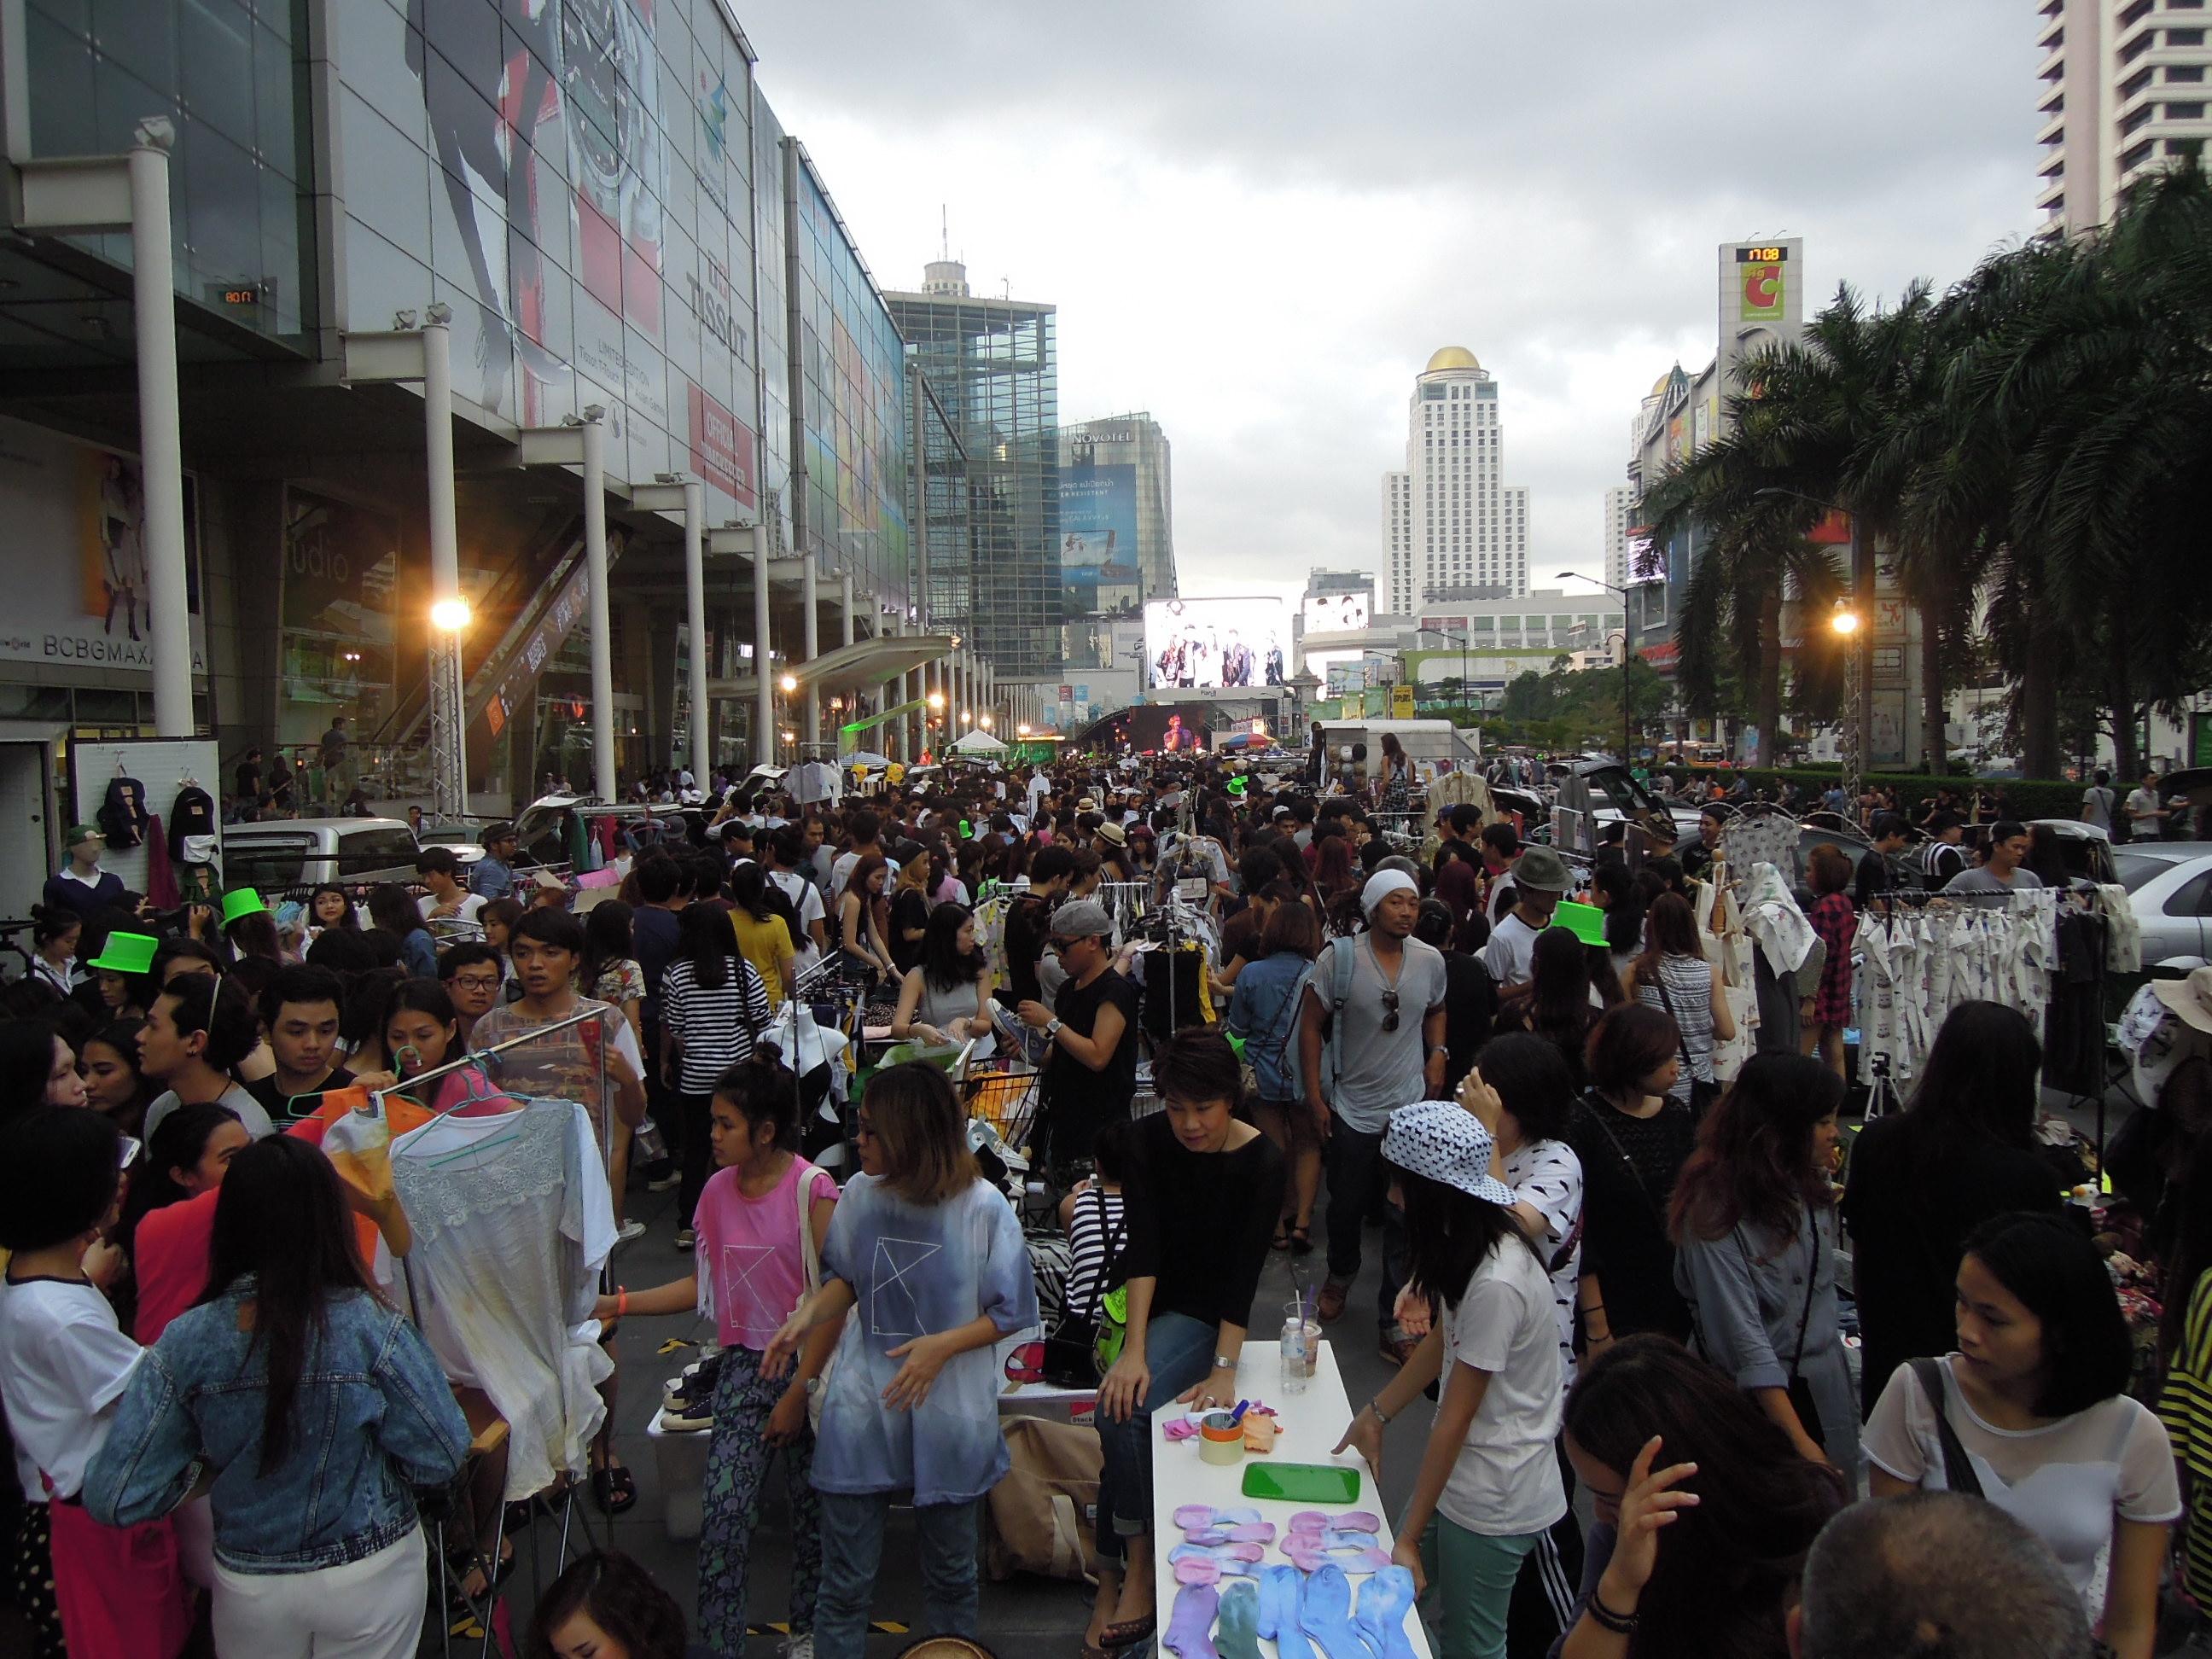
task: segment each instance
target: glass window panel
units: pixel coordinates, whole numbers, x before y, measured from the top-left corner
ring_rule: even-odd
[[[240,0],[182,0],[177,7],[181,65],[181,92],[185,107],[196,119],[246,149],[255,143],[253,31],[249,14]]]
[[[306,69],[295,62],[289,43],[265,27],[258,27],[252,36],[254,94],[253,144],[265,162],[289,179],[298,182],[301,177],[298,163],[300,116],[308,106],[304,93]]]
[[[93,37],[97,46],[106,56],[152,86],[169,88],[178,85],[177,0],[93,0]]]
[[[32,143],[37,154],[62,155],[94,153],[98,145],[94,95],[94,64],[83,40],[70,27],[33,9],[26,19],[26,65],[31,93]]]

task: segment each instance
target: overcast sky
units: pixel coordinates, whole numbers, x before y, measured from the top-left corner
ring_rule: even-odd
[[[1717,244],[1753,236],[1801,235],[1814,303],[1844,281],[1878,297],[1923,274],[1942,286],[2034,227],[2036,10],[2024,0],[1774,0],[1753,6],[1619,0],[1128,0],[1082,9],[1014,0],[738,0],[768,99],[814,157],[880,285],[914,289],[938,248],[940,203],[975,289],[1056,302],[1062,422],[1148,409],[1174,444],[1175,542],[1184,592],[1298,592],[1309,567],[1380,570],[1380,474],[1402,464],[1411,381],[1437,346],[1467,345],[1499,380],[1506,481],[1531,488],[1532,585],[1565,568],[1601,568],[1602,491],[1622,479],[1630,420],[1654,379],[1678,360],[1694,374],[1715,350]]]

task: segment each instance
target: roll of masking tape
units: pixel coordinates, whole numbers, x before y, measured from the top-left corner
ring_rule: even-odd
[[[1202,1460],[1213,1464],[1233,1465],[1242,1461],[1245,1448],[1244,1429],[1241,1422],[1235,1420],[1232,1413],[1215,1410],[1201,1419],[1200,1425],[1200,1455]]]

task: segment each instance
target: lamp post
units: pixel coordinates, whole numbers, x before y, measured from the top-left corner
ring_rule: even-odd
[[[1627,627],[1626,613],[1628,593],[1627,588],[1576,572],[1560,572],[1556,580],[1587,581],[1622,596],[1624,607],[1622,638],[1624,752],[1622,757],[1623,768],[1633,773],[1636,759],[1633,738],[1633,718],[1632,710],[1632,667],[1636,654]]]
[[[1468,634],[1463,623],[1462,630],[1457,637],[1462,659],[1462,669],[1460,701],[1463,708],[1468,705],[1470,695],[1468,682],[1470,668]],[[1418,627],[1414,631],[1416,637],[1425,635],[1451,642],[1455,637],[1447,631]]]
[[[1850,595],[1848,606],[1839,606],[1838,617],[1847,610],[1852,619],[1848,629],[1832,620],[1832,625],[1839,634],[1852,635],[1869,623],[1875,614],[1875,574],[1869,541],[1860,534],[1856,517],[1839,504],[1776,485],[1754,492],[1758,497],[1784,497],[1821,508],[1825,513],[1839,517],[1848,528],[1847,556],[1850,576]],[[1870,723],[1874,707],[1873,653],[1869,646],[1858,646],[1855,641],[1850,665],[1852,675],[1846,705],[1856,711],[1850,716],[1860,769],[1864,769],[1866,733],[1863,728]],[[1929,770],[1940,769],[1940,757],[1929,757]]]
[[[1864,648],[1861,635],[1861,617],[1846,599],[1837,600],[1829,626],[1845,645],[1847,680],[1844,739],[1841,746],[1841,785],[1846,798],[1846,821],[1855,820],[1864,767],[1863,712],[1861,706],[1858,667]]]

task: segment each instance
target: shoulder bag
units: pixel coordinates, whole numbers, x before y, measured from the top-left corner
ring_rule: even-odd
[[[1948,1419],[1940,1360],[1923,1356],[1909,1362],[1918,1386],[1934,1413],[1939,1446],[1942,1460],[1946,1488],[1952,1492],[1978,1498],[1984,1495],[1979,1479],[1958,1434]]]
[[[1041,1368],[1048,1382],[1064,1388],[1095,1388],[1103,1368],[1097,1357],[1102,1333],[1099,1316],[1107,1301],[1106,1284],[1116,1267],[1127,1224],[1127,1200],[1125,1196],[1122,1212],[1107,1237],[1097,1273],[1087,1291],[1086,1306],[1079,1312],[1071,1308],[1045,1340]],[[1095,1200],[1101,1230],[1104,1231],[1104,1194],[1094,1186],[1087,1195]]]

